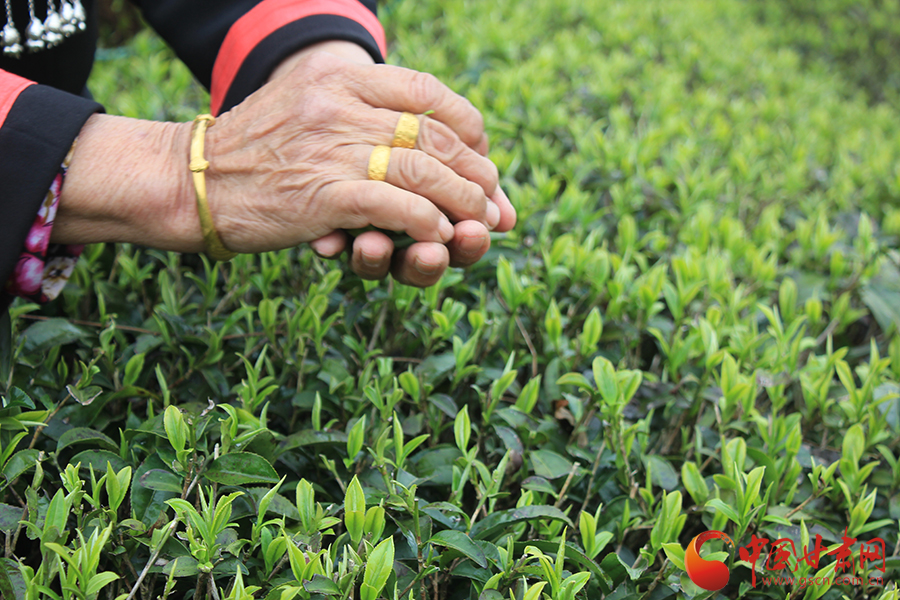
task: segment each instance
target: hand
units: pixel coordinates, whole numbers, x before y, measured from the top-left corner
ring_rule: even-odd
[[[235,251],[254,252],[279,249],[322,238],[336,230],[373,226],[405,232],[421,242],[394,256],[394,274],[402,281],[424,286],[435,281],[454,255],[453,264],[471,264],[486,250],[490,197],[499,205],[500,218],[494,229],[504,231],[513,225],[516,214],[497,186],[497,170],[482,153],[487,149],[479,112],[432,77],[397,67],[356,65],[321,52],[302,57],[291,70],[218,119],[207,133],[206,155],[212,166],[206,173],[210,203],[216,226],[225,244]],[[194,253],[204,248],[187,164],[190,124],[160,123],[99,114],[91,117],[82,129],[62,193],[52,238],[53,243],[130,242],[166,250]],[[386,183],[366,180],[366,165],[374,144],[389,144],[401,109],[420,114],[431,109],[436,112],[423,120],[417,150],[394,149]],[[387,240],[374,232],[359,237],[352,264],[362,263],[358,248]],[[437,274],[416,279],[416,264]],[[472,243],[474,259],[463,255]],[[443,214],[458,222],[455,229]]]
[[[487,229],[475,221],[462,221],[456,224],[454,239],[444,248],[441,244],[422,242],[411,248],[396,252],[390,237],[376,231],[368,232],[355,238],[351,254],[351,268],[361,276],[370,279],[384,278],[391,267],[393,255],[395,277],[402,282],[420,286],[432,285],[438,281],[448,265],[466,267],[478,262],[490,246],[490,235]],[[361,47],[351,42],[333,40],[319,43],[301,50],[282,62],[269,79],[273,81],[291,72],[303,57],[313,53],[323,51],[359,64],[374,64],[372,57]],[[348,235],[340,229],[311,242],[310,246],[322,257],[332,257],[342,253],[347,246]],[[503,192],[498,185],[493,200],[500,210],[501,218],[495,231],[509,231],[515,224],[515,211]],[[486,155],[488,140],[485,136],[474,149],[482,155]]]

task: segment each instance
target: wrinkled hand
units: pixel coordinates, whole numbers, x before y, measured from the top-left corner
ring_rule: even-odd
[[[226,246],[238,252],[257,252],[311,242],[318,253],[328,256],[342,251],[347,239],[342,230],[371,226],[405,232],[419,242],[395,253],[389,237],[374,231],[359,235],[354,244],[351,265],[362,277],[383,278],[390,267],[398,281],[415,285],[432,285],[449,265],[466,266],[477,261],[490,245],[488,230],[507,231],[515,223],[515,211],[497,184],[497,168],[486,158],[487,144],[480,112],[429,75],[393,66],[353,64],[332,54],[313,51],[298,57],[266,86],[220,118],[207,134],[208,186],[217,228]],[[422,113],[435,111],[422,119],[416,150],[393,149],[385,183],[367,180],[366,169],[373,146],[390,143],[400,112]]]

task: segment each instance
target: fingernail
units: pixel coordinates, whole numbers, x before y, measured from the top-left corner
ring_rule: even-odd
[[[439,232],[441,236],[442,241],[446,243],[453,239],[455,232],[454,228],[445,214],[441,214],[440,219],[439,228]]]
[[[415,267],[418,272],[423,275],[429,276],[434,274],[440,269],[440,265],[435,265],[421,262],[420,258],[416,258],[415,263]]]
[[[500,221],[500,211],[498,206],[492,201],[488,201],[487,205],[486,214],[486,218],[488,227],[492,230],[497,227]]]
[[[465,257],[474,257],[480,253],[484,244],[484,238],[477,236],[479,237],[466,236],[460,241],[458,250],[461,255]]]
[[[360,253],[362,263],[367,267],[372,268],[376,268],[380,266],[380,259],[365,252]]]

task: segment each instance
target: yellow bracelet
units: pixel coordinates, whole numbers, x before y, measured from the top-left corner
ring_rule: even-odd
[[[192,172],[196,195],[197,207],[202,232],[207,255],[214,260],[226,262],[238,254],[229,250],[224,245],[215,228],[207,197],[206,186],[204,171],[209,168],[210,164],[204,157],[204,150],[205,134],[207,127],[214,123],[214,117],[208,114],[201,114],[194,118],[191,137],[189,168]]]

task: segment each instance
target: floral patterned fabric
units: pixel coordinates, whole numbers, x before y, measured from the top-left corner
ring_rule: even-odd
[[[10,295],[24,297],[30,300],[43,303],[55,299],[62,290],[73,271],[75,264],[83,249],[84,245],[72,245],[50,244],[51,231],[58,208],[61,189],[75,145],[74,143],[54,179],[44,201],[26,238],[25,245],[10,280],[6,283],[5,292]]]

